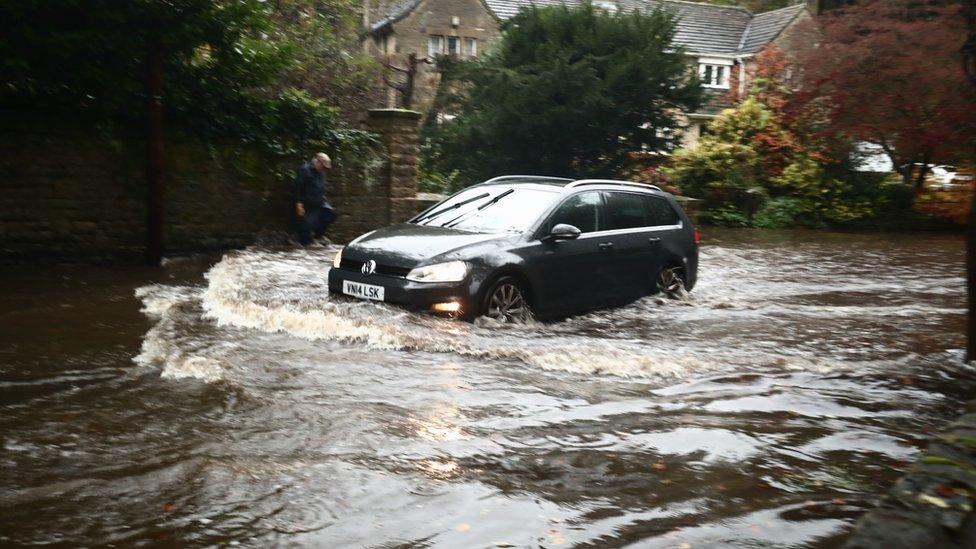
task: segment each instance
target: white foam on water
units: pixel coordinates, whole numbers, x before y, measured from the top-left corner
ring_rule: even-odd
[[[198,305],[201,292],[199,288],[184,286],[149,285],[137,289],[135,293],[143,302],[143,312],[158,319],[156,323],[144,336],[140,352],[133,360],[136,364],[162,368],[161,377],[171,379],[193,378],[211,383],[222,380],[224,368],[218,360],[205,354],[214,350],[207,343],[196,338],[187,329],[199,315],[192,310]]]
[[[142,301],[143,305],[142,312],[148,315],[158,317],[163,315],[173,307],[199,298],[200,293],[199,289],[186,286],[170,286],[158,284],[154,284],[137,288],[134,293],[136,297]]]
[[[327,297],[327,273],[331,258],[327,255],[273,253],[250,250],[227,255],[207,273],[208,286],[202,295],[203,315],[221,325],[284,333],[312,340],[330,340],[364,345],[371,348],[387,350],[416,350],[454,353],[475,358],[515,360],[546,370],[631,377],[681,376],[718,367],[722,363],[708,352],[698,353],[683,348],[669,349],[639,341],[586,337],[557,327],[535,324],[521,326],[497,325],[483,318],[472,324],[413,314],[382,304],[347,301],[330,301]]]
[[[330,339],[349,342],[362,342],[381,349],[396,349],[408,347],[408,342],[397,334],[384,329],[384,325],[358,321],[341,315],[335,305],[327,301],[327,295],[321,296],[321,309],[311,309],[302,306],[302,301],[249,300],[240,290],[247,288],[257,265],[255,254],[246,252],[236,255],[226,256],[207,273],[209,284],[202,296],[202,304],[205,318],[215,319],[218,325],[242,327],[272,332],[284,332],[308,339]]]
[[[210,383],[222,380],[224,369],[220,362],[212,358],[201,356],[194,356],[178,361],[167,361],[160,377],[177,380],[187,378],[198,379]]]
[[[414,350],[450,353],[479,359],[517,361],[540,369],[584,374],[629,377],[680,377],[716,369],[753,367],[823,372],[854,368],[859,363],[825,352],[820,356],[792,356],[768,342],[750,343],[748,334],[742,334],[741,343],[697,339],[694,328],[669,333],[669,326],[745,314],[754,320],[777,315],[882,318],[894,316],[912,316],[930,312],[925,303],[899,304],[788,304],[797,297],[825,291],[814,267],[805,265],[806,258],[797,252],[788,258],[806,274],[800,282],[781,276],[770,266],[779,252],[712,247],[702,250],[702,275],[694,292],[684,300],[644,299],[624,308],[594,312],[561,322],[508,325],[481,318],[472,324],[412,313],[384,303],[329,298],[327,279],[335,249],[271,250],[253,248],[227,254],[206,275],[206,288],[147,286],[137,291],[147,313],[160,319],[147,335],[137,362],[159,365],[170,378],[220,379],[226,371],[215,345],[200,345],[195,335],[203,318],[221,327],[244,328],[314,340],[330,340],[380,350]],[[857,293],[862,288],[856,276],[838,282],[841,291]],[[885,280],[872,280],[865,284],[888,284]],[[937,307],[937,313],[955,312]]]

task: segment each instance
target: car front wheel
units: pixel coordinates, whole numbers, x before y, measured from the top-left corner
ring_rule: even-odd
[[[483,315],[503,322],[526,322],[532,320],[533,316],[528,301],[526,291],[521,283],[514,278],[505,276],[493,283],[486,294],[483,310]]]

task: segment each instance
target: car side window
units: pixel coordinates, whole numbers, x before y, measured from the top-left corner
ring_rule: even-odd
[[[544,231],[547,235],[556,224],[568,224],[576,227],[583,233],[594,232],[600,229],[600,209],[602,205],[599,191],[579,193],[568,198],[555,210],[544,227]]]
[[[648,195],[643,195],[642,197],[649,226],[658,226],[677,225],[679,222],[679,216],[672,206],[664,199],[659,197]]]
[[[608,230],[614,230],[635,228],[648,226],[645,208],[643,201],[643,195],[637,193],[609,192],[607,198]]]

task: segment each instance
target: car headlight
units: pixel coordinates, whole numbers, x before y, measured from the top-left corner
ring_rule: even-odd
[[[468,271],[468,264],[462,261],[452,261],[450,262],[440,263],[416,268],[411,270],[406,276],[407,280],[418,282],[458,282],[464,279]]]
[[[336,254],[333,261],[333,268],[337,268],[336,269],[340,268],[344,248],[340,248],[338,252]]]

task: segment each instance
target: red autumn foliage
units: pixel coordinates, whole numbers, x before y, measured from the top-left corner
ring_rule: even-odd
[[[819,135],[830,138],[839,137],[878,144],[887,152],[897,168],[914,163],[954,163],[972,152],[976,139],[976,93],[967,81],[961,58],[961,49],[966,39],[966,26],[957,4],[928,0],[868,0],[828,12],[816,21],[821,37],[819,45],[800,55],[801,86],[791,99],[791,109],[814,118]],[[926,173],[920,169],[916,183],[920,184]],[[905,169],[901,171],[908,181],[912,170]]]
[[[758,92],[757,96],[759,100],[777,112],[781,112],[786,103],[786,96],[791,86],[790,76],[793,63],[780,48],[773,44],[767,44],[757,54],[746,70],[747,75],[744,93]],[[731,88],[731,98],[735,103],[745,98],[739,94],[738,71],[732,71],[735,77],[734,84]]]
[[[746,92],[767,108],[771,114],[770,120],[752,136],[752,141],[763,157],[766,171],[770,176],[777,176],[781,174],[790,157],[799,154],[809,154],[819,161],[823,157],[818,150],[820,144],[813,139],[804,139],[800,118],[787,115],[786,106],[792,94],[790,78],[791,62],[780,48],[771,44],[766,46],[756,55],[755,62],[748,67],[747,74],[748,88]]]

